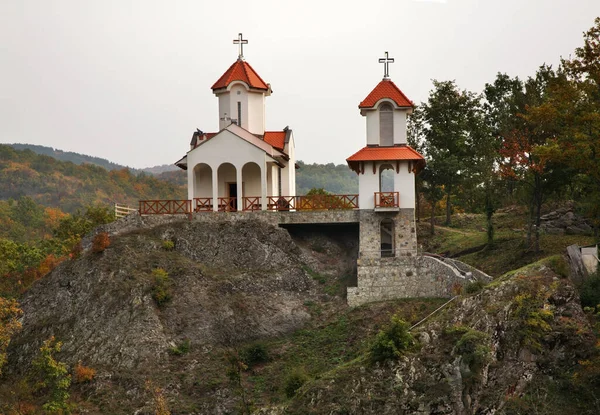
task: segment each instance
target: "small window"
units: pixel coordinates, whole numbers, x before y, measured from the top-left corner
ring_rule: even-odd
[[[379,108],[380,135],[380,146],[393,146],[393,109],[391,105],[387,103],[383,103]]]
[[[237,104],[237,125],[240,126],[242,125],[242,119],[241,102],[238,101]]]
[[[380,224],[380,231],[381,257],[395,257],[395,242],[394,244],[395,236],[394,221],[390,219],[383,219]]]

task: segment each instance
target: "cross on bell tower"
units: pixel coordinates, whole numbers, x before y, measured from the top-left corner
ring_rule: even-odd
[[[239,46],[239,50],[238,59],[240,60],[244,60],[243,53],[243,46],[244,44],[248,44],[248,40],[243,39],[242,33],[239,33],[238,38],[233,40],[233,44],[238,44]]]
[[[379,58],[379,63],[383,63],[384,65],[384,79],[389,79],[389,63],[394,63],[394,58],[389,58],[387,50],[385,53],[385,57],[383,58]]]

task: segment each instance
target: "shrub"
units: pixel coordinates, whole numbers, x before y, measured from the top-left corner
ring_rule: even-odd
[[[285,394],[288,398],[292,398],[301,387],[310,379],[303,368],[297,368],[290,372],[286,377],[284,381],[284,390]]]
[[[172,354],[178,356],[180,356],[188,353],[190,349],[191,344],[189,339],[185,339],[182,343],[174,347],[170,348],[171,355]]]
[[[162,307],[171,300],[171,296],[172,296],[170,287],[172,283],[168,275],[167,271],[161,268],[157,268],[152,271],[153,280],[152,293],[152,297],[155,301],[158,306]]]
[[[473,294],[479,292],[484,288],[485,284],[484,282],[480,280],[475,280],[477,281],[470,282],[466,284],[465,288],[465,292],[468,294]]]
[[[563,278],[567,278],[570,273],[569,265],[565,259],[562,255],[554,255],[547,259],[547,264],[549,268],[550,268],[557,274]]]
[[[92,251],[95,253],[100,253],[104,251],[110,244],[110,241],[108,233],[104,232],[102,232],[95,235],[92,242]]]
[[[415,345],[415,341],[409,330],[410,327],[408,323],[397,316],[393,316],[390,323],[378,333],[370,349],[371,359],[375,362],[398,357]]]
[[[587,307],[599,307],[596,311],[600,311],[600,273],[596,273],[585,280],[582,284],[580,288],[580,297],[582,306]]]
[[[75,383],[83,383],[92,381],[96,374],[96,370],[92,368],[88,367],[82,365],[81,361],[79,361],[75,368],[74,372],[75,376]]]
[[[68,369],[66,364],[55,359],[55,354],[60,352],[63,343],[55,341],[54,335],[45,341],[40,349],[40,353],[33,362],[33,365],[36,370],[39,380],[38,385],[39,389],[47,393],[48,397],[48,401],[43,405],[43,409],[50,413],[70,413],[71,406],[68,402],[70,395],[68,391],[71,384],[71,377],[68,373]]]
[[[240,353],[240,357],[245,364],[249,367],[251,367],[257,364],[263,363],[269,361],[269,356],[267,348],[264,343],[255,343],[244,348]]]
[[[171,251],[174,249],[175,245],[173,241],[169,240],[163,240],[163,244],[162,245],[163,249],[167,251]]]
[[[469,367],[471,371],[477,374],[480,372],[487,362],[489,362],[491,350],[488,345],[490,338],[486,333],[475,330],[468,329],[456,343],[456,352],[462,356],[463,360]]]

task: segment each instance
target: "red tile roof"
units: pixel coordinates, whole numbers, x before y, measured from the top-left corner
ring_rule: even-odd
[[[211,88],[213,90],[225,88],[234,81],[242,81],[252,88],[264,90],[268,90],[269,87],[249,64],[242,60],[239,59],[232,64],[229,68],[215,83]]]
[[[283,150],[285,145],[286,131],[265,131],[263,140],[275,148],[279,150]]]
[[[373,108],[380,99],[387,98],[392,100],[400,107],[413,107],[414,105],[392,81],[388,79],[383,79],[370,93],[359,105],[359,108]]]
[[[358,162],[371,161],[416,161],[418,170],[422,169],[425,165],[425,160],[423,156],[409,146],[404,146],[382,147],[376,146],[378,147],[365,147],[347,159],[348,164],[353,171],[358,171]]]

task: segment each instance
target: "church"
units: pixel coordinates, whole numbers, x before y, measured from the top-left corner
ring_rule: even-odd
[[[219,215],[220,220],[237,220],[251,216],[276,226],[335,224],[359,224],[356,286],[347,287],[347,302],[351,307],[370,302],[411,297],[449,297],[471,279],[490,279],[478,270],[454,260],[440,258],[418,251],[415,215],[415,177],[425,165],[424,157],[407,144],[407,118],[415,106],[389,77],[389,64],[394,61],[387,53],[378,61],[384,65],[383,77],[357,106],[366,123],[365,146],[347,158],[348,167],[358,175],[359,191],[358,195],[296,195],[296,175],[295,142],[292,130],[287,126],[280,130],[266,130],[265,103],[273,90],[244,58],[242,46],[248,42],[240,34],[234,42],[239,48],[238,58],[211,87],[218,100],[219,132],[205,132],[198,130],[193,133],[188,153],[175,164],[187,172],[188,200],[140,201],[140,214],[187,214],[190,220],[211,221]]]
[[[219,132],[205,132],[198,130],[193,133],[189,150],[185,156],[174,164],[187,171],[188,199],[192,201],[192,211],[243,211],[266,210],[269,204],[274,205],[280,196],[296,197],[295,172],[296,166],[293,133],[289,126],[277,131],[266,131],[265,111],[266,99],[272,92],[271,85],[265,82],[244,58],[243,45],[249,43],[240,35],[234,42],[239,45],[238,58],[211,87],[218,100]]]

